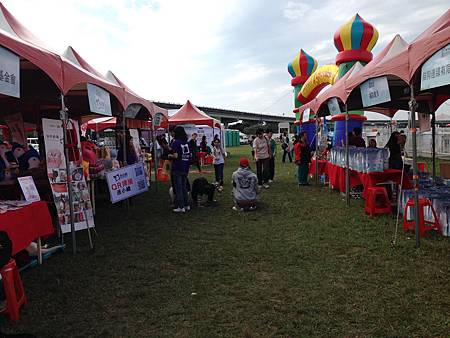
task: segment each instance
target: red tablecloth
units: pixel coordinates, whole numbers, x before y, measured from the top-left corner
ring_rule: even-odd
[[[349,172],[350,190],[357,185],[362,185],[363,187],[362,197],[366,198],[367,188],[375,186],[380,183],[391,181],[399,185],[401,181],[401,170],[388,169],[383,172],[366,173],[362,173],[351,170]],[[329,176],[329,181],[333,188],[345,193],[345,169],[327,162],[325,172]],[[404,174],[402,185],[402,189],[412,189],[412,184],[408,177]]]
[[[325,160],[319,160],[319,170],[318,172],[319,176],[320,176],[325,173],[327,161]],[[312,178],[315,174],[315,169],[316,161],[317,160],[313,159],[312,160],[309,167],[309,174]]]
[[[40,201],[42,202],[36,202],[17,210],[9,211],[3,214],[0,214],[0,230],[7,232],[13,244],[12,253],[15,254],[24,249],[34,240],[40,237],[53,234],[54,230],[51,217],[46,202]]]

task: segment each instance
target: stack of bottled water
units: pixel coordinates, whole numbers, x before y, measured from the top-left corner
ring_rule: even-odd
[[[387,149],[371,148],[365,148],[349,147],[349,169],[364,173],[382,172],[388,168],[389,152]],[[335,165],[345,168],[345,147],[334,147],[331,152],[330,162]]]

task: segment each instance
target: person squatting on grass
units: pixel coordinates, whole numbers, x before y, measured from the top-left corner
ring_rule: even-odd
[[[294,148],[295,159],[295,163],[298,167],[298,174],[297,172],[298,182],[299,186],[304,186],[308,185],[307,178],[308,180],[309,164],[311,161],[311,152],[308,143],[307,136],[307,132],[301,132],[300,135],[296,136],[296,142]]]
[[[249,162],[247,158],[241,158],[240,160],[239,167],[232,175],[233,194],[235,205],[233,209],[238,211],[245,210],[252,210],[256,209],[257,197],[259,190],[257,185],[258,181],[257,176],[250,170]]]
[[[254,159],[256,163],[258,183],[259,187],[269,188],[268,182],[269,178],[270,162],[271,153],[270,149],[269,140],[265,137],[262,129],[258,129],[256,132],[256,136],[257,136],[253,142],[254,155]]]
[[[223,175],[224,170],[225,160],[226,154],[223,148],[222,148],[220,139],[216,138],[214,141],[213,153],[214,159],[215,179],[220,188],[223,188],[224,180],[224,173]]]
[[[191,157],[189,146],[187,142],[187,135],[183,127],[177,126],[174,130],[174,140],[171,145],[172,153],[168,155],[172,162],[172,166],[171,173],[173,180],[174,191],[177,199],[177,208],[173,209],[174,212],[183,213],[190,210],[187,186],[187,180]]]

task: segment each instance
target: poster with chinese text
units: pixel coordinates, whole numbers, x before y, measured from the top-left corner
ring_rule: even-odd
[[[70,217],[70,211],[68,189],[68,181],[72,186],[73,197],[74,223],[76,231],[86,229],[89,222],[89,227],[94,227],[94,220],[89,190],[84,177],[82,168],[80,163],[71,162],[69,176],[66,169],[66,159],[64,153],[63,130],[61,121],[52,119],[42,119],[43,130],[46,155],[47,171],[54,198],[55,205],[57,210],[58,220],[60,226],[63,233],[71,232]],[[68,128],[75,128],[74,134],[79,136],[78,122],[72,121]],[[82,150],[78,136],[78,148],[76,151]]]

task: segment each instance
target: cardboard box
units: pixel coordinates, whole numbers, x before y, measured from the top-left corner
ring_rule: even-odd
[[[450,163],[440,163],[440,175],[441,177],[446,179],[450,179]]]

